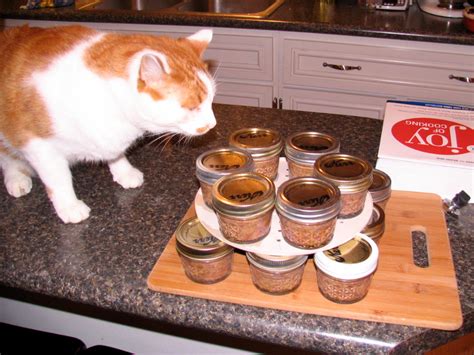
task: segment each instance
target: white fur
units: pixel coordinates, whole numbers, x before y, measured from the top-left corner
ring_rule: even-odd
[[[81,44],[68,53],[60,57],[44,71],[35,73],[29,84],[34,86],[42,97],[52,121],[52,126],[55,133],[52,137],[45,139],[36,138],[30,141],[22,150],[25,158],[36,171],[48,190],[49,196],[60,218],[66,223],[77,223],[88,217],[90,209],[76,197],[73,187],[69,164],[79,160],[98,161],[107,161],[114,180],[125,188],[135,188],[143,184],[143,174],[129,163],[123,152],[139,137],[146,132],[160,133],[169,131],[189,135],[201,134],[215,126],[216,122],[211,106],[215,91],[214,83],[206,73],[197,73],[207,87],[209,95],[200,108],[191,112],[182,108],[175,98],[157,103],[147,93],[138,93],[137,82],[141,58],[149,50],[136,54],[129,67],[131,79],[127,80],[121,78],[105,79],[90,71],[85,65],[82,59],[84,51],[91,45],[100,39],[102,35],[98,35],[93,39]],[[20,196],[31,191],[31,179],[27,175],[17,173],[11,162],[1,160],[8,191],[12,196]],[[165,71],[170,69],[163,54],[158,53],[165,62]],[[204,38],[209,38],[209,34],[204,33]]]

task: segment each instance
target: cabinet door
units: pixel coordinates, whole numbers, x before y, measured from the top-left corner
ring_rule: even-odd
[[[284,88],[281,93],[283,98],[283,108],[287,109],[303,111],[318,112],[366,117],[378,119],[383,119],[385,105],[387,98],[383,97],[349,93],[343,93],[335,91],[328,91],[312,89],[310,90],[291,88]]]
[[[474,106],[474,84],[464,81],[474,77],[474,51],[468,46],[407,41],[313,34],[284,34],[281,42],[284,54],[283,69],[283,87],[293,87],[312,88],[319,90],[350,92],[357,94],[371,94],[390,97],[405,98]]]
[[[273,91],[273,86],[263,85],[247,84],[227,82],[218,82],[217,91],[216,95],[214,99],[214,103],[228,104],[259,107],[272,107],[272,100],[274,96]]]

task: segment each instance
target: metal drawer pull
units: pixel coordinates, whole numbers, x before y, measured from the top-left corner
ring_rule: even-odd
[[[323,67],[329,67],[333,69],[345,71],[354,70],[360,70],[362,69],[361,66],[350,66],[334,64],[329,64],[325,62],[323,63]]]
[[[468,83],[474,83],[474,78],[468,77],[463,77],[459,76],[449,75],[449,79],[452,79]]]

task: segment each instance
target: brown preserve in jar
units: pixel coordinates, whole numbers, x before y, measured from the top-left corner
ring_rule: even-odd
[[[256,172],[264,175],[274,180],[278,176],[279,157],[283,146],[283,142],[280,133],[272,129],[256,128],[245,128],[233,132],[229,138],[229,144],[234,147],[244,150],[251,154],[254,162]]]
[[[369,186],[369,191],[372,197],[374,203],[376,203],[383,209],[385,209],[387,203],[391,195],[391,180],[388,174],[378,169],[373,169],[373,181],[370,187]]]
[[[340,188],[342,207],[339,216],[341,218],[351,218],[360,214],[363,209],[368,190],[372,183],[372,166],[366,161],[360,158],[350,155],[338,153],[331,153],[321,157],[315,162],[314,169],[314,176],[331,182]]]
[[[359,233],[354,238],[339,246],[325,251],[317,252],[314,256],[314,261],[317,271],[317,283],[320,291],[324,297],[334,302],[343,304],[357,302],[364,298],[367,294],[371,283],[372,277],[376,270],[378,262],[379,251],[377,246],[373,240],[367,236]]]
[[[282,295],[293,291],[299,287],[302,281],[305,264],[308,256],[304,255],[300,256],[284,256],[268,255],[246,252],[247,258],[252,281],[257,288],[263,292],[275,295]]]
[[[179,226],[176,232],[176,248],[186,275],[190,279],[195,282],[205,284],[210,284],[220,282],[230,275],[232,269],[234,249],[213,236],[204,228],[197,218],[192,218],[182,222]]]
[[[338,215],[341,208],[340,199],[340,191],[334,184],[314,177],[299,177],[288,180],[281,185],[277,191],[276,208],[280,221],[282,235],[289,244],[299,248],[308,249],[313,249],[321,247],[330,242],[333,236]]]
[[[306,131],[308,132],[300,132],[290,135],[285,142],[285,154],[288,166],[289,174],[290,178],[305,176],[313,176],[314,162],[322,155],[335,152],[339,152],[340,144],[338,139],[327,134],[316,132]]]
[[[275,196],[275,188],[272,180],[262,174],[256,173],[242,173],[240,174],[233,174],[219,179],[214,185],[212,189],[212,203],[217,216],[220,230],[222,234],[228,241],[238,243],[253,243],[265,238],[270,231],[272,214],[274,208]]]

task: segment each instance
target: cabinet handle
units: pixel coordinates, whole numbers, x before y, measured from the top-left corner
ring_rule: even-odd
[[[450,76],[449,74],[449,79],[454,80],[452,79],[468,83],[474,83],[474,78],[470,77],[455,76],[451,74]]]
[[[360,70],[362,69],[361,66],[350,66],[334,64],[330,64],[325,62],[321,65],[323,65],[323,67],[329,67],[333,69],[344,71],[355,70]]]

